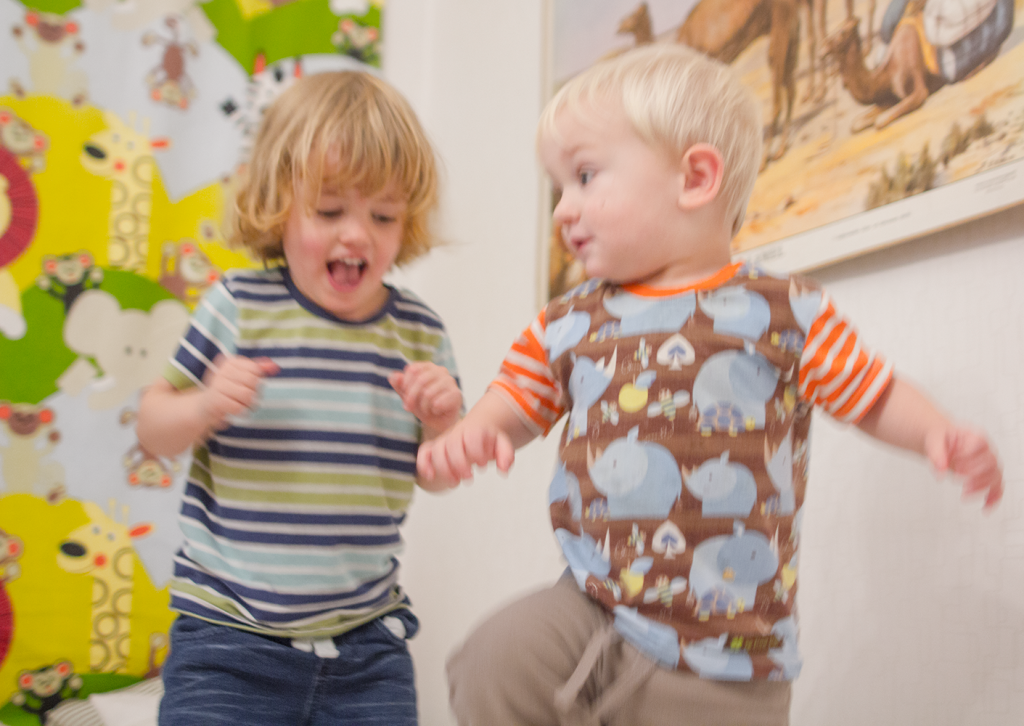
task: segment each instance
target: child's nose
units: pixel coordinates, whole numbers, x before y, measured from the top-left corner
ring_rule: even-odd
[[[572,224],[578,217],[578,209],[568,193],[563,193],[553,212],[553,220],[556,225]]]
[[[367,221],[358,219],[355,215],[350,215],[339,222],[337,229],[337,238],[344,243],[353,244],[363,243],[369,239],[369,222]]]

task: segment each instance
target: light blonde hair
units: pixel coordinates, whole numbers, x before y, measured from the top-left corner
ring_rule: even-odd
[[[762,131],[759,106],[755,98],[727,66],[681,44],[655,43],[637,47],[618,56],[598,62],[567,82],[548,103],[542,113],[538,127],[538,140],[558,138],[556,126],[559,113],[567,109],[586,112],[602,101],[620,102],[623,112],[639,137],[652,146],[680,156],[695,143],[705,143],[715,147],[724,159],[724,174],[719,194],[725,200],[727,213],[733,221],[732,234],[738,233],[760,164]]]
[[[230,242],[245,247],[266,263],[284,260],[282,234],[293,204],[297,203],[297,189],[307,189],[306,202],[312,208],[323,189],[338,190],[354,188],[367,195],[377,193],[393,180],[407,203],[402,241],[395,263],[400,266],[426,253],[437,242],[430,231],[430,218],[438,203],[438,176],[435,152],[410,105],[394,88],[371,74],[354,71],[317,73],[300,78],[267,109],[256,136],[251,157],[236,194],[230,225]]]

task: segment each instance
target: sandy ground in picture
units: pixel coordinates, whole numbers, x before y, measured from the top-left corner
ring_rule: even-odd
[[[789,148],[781,159],[771,163],[759,175],[748,209],[747,221],[732,245],[736,252],[746,251],[866,211],[871,185],[886,175],[894,177],[901,154],[910,166],[918,161],[926,144],[929,158],[936,163],[931,189],[1024,157],[1024,11],[1017,0],[1014,29],[1002,46],[1000,55],[987,66],[958,83],[939,88],[919,108],[878,131],[873,127],[852,135],[851,122],[868,108],[857,103],[843,86],[835,63],[830,65],[825,99],[817,104],[807,100],[807,32],[805,19],[801,17],[801,45],[797,71],[797,101],[793,111]],[[736,59],[733,66],[764,102],[766,120],[771,112],[771,81],[766,63],[767,37],[759,38]],[[964,132],[984,116],[991,130],[945,164],[938,160],[955,123]],[[832,34],[846,19],[844,0],[832,0],[827,7],[828,34]],[[870,69],[880,59],[884,49],[877,37],[864,64]],[[856,2],[854,11],[861,18],[860,33],[864,32],[868,2]],[[887,3],[877,2],[874,27],[876,31]]]

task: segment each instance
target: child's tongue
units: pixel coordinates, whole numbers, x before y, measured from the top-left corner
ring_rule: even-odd
[[[329,271],[336,284],[343,287],[350,287],[358,285],[362,274],[363,268],[363,264],[347,264],[341,261],[334,261],[329,264]]]

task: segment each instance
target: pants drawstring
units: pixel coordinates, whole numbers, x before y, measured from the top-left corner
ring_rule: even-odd
[[[643,683],[647,681],[658,666],[654,661],[647,657],[640,657],[635,659],[630,665],[628,671],[623,674],[610,685],[594,706],[594,724],[600,724],[601,719],[617,711],[629,697],[633,695]]]
[[[636,658],[627,671],[608,686],[592,707],[588,709],[577,701],[585,683],[592,673],[600,657],[621,640],[621,636],[614,628],[613,622],[609,622],[605,627],[595,633],[586,647],[575,670],[566,683],[555,692],[554,704],[564,726],[601,726],[601,719],[615,712],[649,677],[658,666],[646,657]]]

